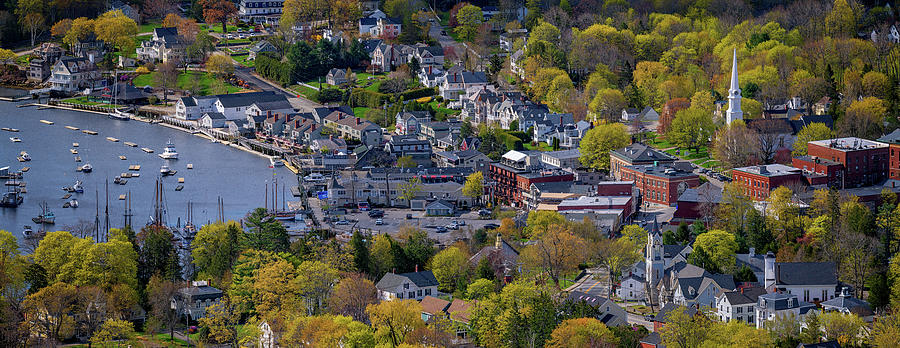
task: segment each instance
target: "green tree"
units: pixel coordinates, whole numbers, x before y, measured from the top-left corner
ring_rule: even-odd
[[[439,290],[449,293],[452,293],[458,289],[463,288],[468,281],[468,277],[470,270],[468,261],[469,257],[464,251],[456,247],[450,247],[439,252],[433,257],[430,263],[433,273],[439,284]]]
[[[887,113],[887,107],[883,100],[873,97],[867,97],[859,101],[853,101],[847,108],[843,117],[839,118],[837,123],[837,127],[841,136],[852,136],[867,139],[879,138],[882,134],[884,120]]]
[[[698,235],[694,243],[694,248],[702,248],[709,253],[711,261],[722,271],[729,273],[734,270],[736,263],[734,254],[737,252],[738,247],[734,235],[722,230],[712,230],[708,232],[700,235]]]
[[[456,19],[457,17],[458,26],[453,29],[463,41],[472,41],[477,34],[483,18],[483,14],[480,7],[472,5],[464,5],[457,13]]]
[[[490,294],[494,293],[495,286],[493,281],[483,278],[477,279],[467,286],[466,291],[466,297],[470,299],[477,300],[488,297]]]
[[[287,231],[283,224],[277,220],[275,220],[273,215],[267,212],[265,208],[256,208],[246,218],[247,233],[245,235],[248,248],[276,252],[285,252],[289,250],[290,243]]]
[[[320,314],[330,291],[332,287],[339,279],[338,271],[330,265],[319,261],[304,261],[297,267],[298,271],[295,281],[301,298],[305,301],[307,311],[307,315],[315,315]]]
[[[136,335],[133,324],[129,321],[116,319],[107,319],[102,325],[99,332],[95,333],[90,339],[91,343],[100,345],[114,341],[129,340]]]
[[[710,321],[704,315],[696,315],[692,316],[687,313],[687,307],[679,306],[668,314],[666,325],[662,327],[659,331],[663,343],[666,347],[681,348],[686,348],[699,347],[705,341],[709,334]]]
[[[422,190],[421,180],[416,176],[408,181],[399,185],[400,196],[398,198],[406,200],[408,207],[411,203],[411,200],[415,198],[418,193]]]
[[[371,262],[369,251],[369,243],[368,239],[363,237],[361,233],[357,229],[353,234],[350,241],[350,245],[352,250],[355,268],[364,273],[370,273]]]
[[[564,321],[557,327],[553,330],[550,340],[547,343],[546,347],[556,348],[577,347],[593,347],[616,346],[619,340],[607,326],[600,321],[594,318],[579,318]]]
[[[416,300],[394,300],[368,305],[366,311],[370,318],[375,332],[376,340],[382,343],[395,347],[406,340],[407,336],[415,330],[425,327],[425,323],[421,318],[422,307]]]
[[[205,225],[198,231],[192,244],[193,249],[191,253],[199,277],[212,277],[218,280],[223,278],[226,273],[231,270],[232,266],[242,251],[241,244],[243,232],[238,224],[233,221],[216,223]]]
[[[483,196],[484,194],[484,180],[483,175],[481,171],[476,171],[469,175],[466,180],[462,190],[463,195],[470,197],[478,204]]]
[[[853,37],[856,35],[857,21],[855,12],[852,7],[848,4],[847,0],[835,0],[831,12],[829,12],[825,19],[825,24],[826,34],[835,37]]]
[[[580,151],[581,155],[579,159],[582,166],[596,170],[609,170],[610,162],[609,151],[627,146],[630,142],[630,138],[625,125],[618,123],[612,124],[606,124],[597,126],[587,131],[580,144]]]
[[[155,225],[150,225],[143,228],[137,236],[138,254],[139,267],[138,268],[138,279],[141,284],[146,284],[154,274],[160,274],[166,279],[181,278],[178,256],[172,242],[174,238],[172,233],[168,228]]]
[[[401,156],[401,157],[397,159],[397,164],[396,162],[397,167],[402,168],[413,168],[417,166],[417,163],[413,160],[412,156],[407,155],[409,156]]]
[[[683,148],[697,149],[701,146],[706,144],[711,136],[715,131],[715,126],[712,120],[711,115],[704,110],[693,107],[677,112],[675,117],[667,134],[671,141]]]
[[[807,155],[807,143],[812,141],[830,139],[834,138],[836,136],[833,130],[828,127],[823,123],[811,123],[799,131],[796,140],[793,145],[793,155],[798,156]]]
[[[591,100],[588,109],[595,120],[600,119],[608,122],[612,122],[616,120],[616,117],[627,104],[624,94],[619,89],[604,88],[599,90],[595,96]]]

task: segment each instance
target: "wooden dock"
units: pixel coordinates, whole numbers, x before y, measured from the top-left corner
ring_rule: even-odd
[[[90,130],[82,130],[83,133],[91,135],[98,135],[98,132]]]
[[[77,131],[79,130],[79,128],[71,126],[70,126],[66,125],[68,126],[63,127],[70,130]]]
[[[127,160],[127,157],[123,155],[121,155],[117,157],[121,160]]]
[[[152,153],[155,151],[149,148],[144,147],[140,149],[147,153]]]
[[[127,196],[126,194],[122,194],[120,195],[119,195],[118,199],[121,200],[125,200]]]
[[[186,180],[182,177],[181,177],[179,178],[178,179],[178,183],[184,183],[185,181]]]
[[[54,123],[54,122],[46,120],[41,119],[40,122],[47,125],[53,125]]]
[[[113,142],[119,142],[119,139],[112,137],[106,137],[107,140]]]
[[[141,165],[140,165],[134,164],[136,165],[130,165],[128,169],[132,171],[140,171],[141,167]]]
[[[137,147],[138,145],[136,143],[130,142],[124,142],[124,144],[130,147]]]

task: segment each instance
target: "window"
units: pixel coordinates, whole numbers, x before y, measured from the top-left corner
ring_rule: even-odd
[[[408,283],[404,283],[403,285],[404,289],[409,289],[409,285]]]
[[[403,299],[403,292],[399,292],[397,295],[397,299]]]
[[[425,289],[425,294],[426,296],[431,295],[431,289]]]
[[[408,293],[408,298],[412,299],[415,298],[415,292],[411,291],[409,292]]]
[[[422,296],[422,289],[418,289],[420,290],[417,290],[417,296]]]

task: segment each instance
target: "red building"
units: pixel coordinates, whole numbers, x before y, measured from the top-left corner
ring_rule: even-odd
[[[844,168],[838,171],[837,185],[843,188],[869,186],[877,184],[888,178],[889,150],[888,144],[854,137],[848,137],[808,142],[807,154],[811,157],[827,160],[841,164]]]
[[[620,173],[623,180],[633,181],[641,198],[641,203],[645,205],[649,203],[671,206],[675,204],[680,194],[689,188],[697,187],[699,184],[699,176],[691,172],[679,170],[673,165],[637,165],[633,166],[626,166],[620,167]]]
[[[796,168],[780,164],[771,164],[767,165],[752,166],[732,169],[732,175],[733,181],[743,187],[744,193],[755,200],[763,200],[767,199],[770,193],[779,186],[794,183],[799,183],[803,181],[802,171]]]
[[[517,151],[511,151],[503,155],[500,162],[490,164],[489,176],[495,184],[493,192],[495,198],[505,201],[514,206],[523,207],[523,192],[529,192],[532,183],[563,182],[571,182],[575,180],[574,173],[559,169],[546,169],[537,164],[539,160],[532,157],[525,153]]]
[[[826,185],[839,187],[841,181],[843,169],[843,164],[826,159],[808,156],[801,156],[792,158],[792,167],[801,169],[804,178],[809,185]]]
[[[683,221],[689,223],[702,219],[704,223],[711,222],[714,218],[713,214],[719,203],[721,202],[723,190],[708,182],[698,187],[685,190],[679,197],[676,204],[676,210],[669,224],[678,224]]]
[[[900,181],[900,129],[898,129],[878,139],[878,141],[889,144],[889,175],[888,179]],[[900,187],[900,184],[896,185]],[[892,183],[893,185],[897,183]]]
[[[633,192],[634,182],[632,181],[606,181],[597,183],[597,196],[632,196]]]
[[[622,219],[627,219],[631,217],[632,213],[634,212],[632,198],[631,196],[583,196],[576,199],[566,199],[557,205],[557,211],[561,212],[568,211],[589,211],[612,210],[622,210]]]
[[[634,143],[626,147],[610,151],[610,174],[618,180],[625,180],[623,174],[622,169],[627,166],[650,165],[661,165],[670,164],[676,162],[677,158],[666,153],[655,149],[646,145],[638,143]]]

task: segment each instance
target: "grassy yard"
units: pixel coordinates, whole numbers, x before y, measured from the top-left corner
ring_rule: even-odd
[[[302,85],[297,84],[289,87],[289,89],[301,95],[302,95],[308,99],[312,99],[313,96],[317,95],[318,91],[312,88]]]
[[[241,55],[237,56],[232,56],[233,59],[242,65],[246,67],[254,67],[255,65],[255,61],[253,60],[248,60],[249,56],[247,55]]]
[[[74,104],[89,106],[94,106],[106,108],[115,108],[120,107],[120,105],[110,104],[104,102],[100,102],[90,101],[85,97],[76,97],[62,100],[62,102],[66,102]]]
[[[231,45],[247,45],[251,43],[251,39],[229,39],[231,40],[226,40],[222,42],[222,44]]]
[[[200,24],[199,26],[201,30],[208,30],[209,32],[213,32],[217,33],[222,34],[222,27],[220,23],[217,23],[212,25],[206,24]],[[237,31],[238,27],[233,25],[227,25],[227,28],[228,32],[233,32]]]
[[[149,22],[139,25],[138,33],[146,33],[151,32],[155,29],[161,27],[161,21],[159,20],[155,20],[151,21],[147,21]]]
[[[215,94],[213,90],[217,83],[216,79],[212,75],[202,72],[190,71],[178,75],[176,87],[183,90],[188,90],[191,88],[193,81],[197,81],[199,88],[198,94],[203,95]],[[153,72],[134,77],[133,84],[136,86],[148,86],[158,87],[154,77],[157,72]],[[241,92],[243,89],[225,83],[226,93],[234,93]]]
[[[528,142],[530,143],[524,143],[523,145],[526,150],[548,151],[553,151],[553,148],[545,142],[540,142],[536,145],[532,145],[532,143]]]

